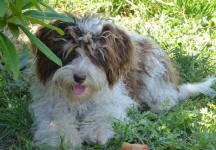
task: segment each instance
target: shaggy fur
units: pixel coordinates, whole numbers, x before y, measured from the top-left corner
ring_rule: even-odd
[[[33,50],[35,55],[34,74],[31,87],[31,91],[34,101],[30,108],[34,111],[35,119],[33,127],[35,143],[39,145],[46,143],[51,146],[58,147],[60,143],[60,136],[65,137],[65,142],[70,141],[73,148],[80,146],[83,142],[94,143],[106,143],[108,139],[114,135],[111,118],[114,117],[120,120],[126,118],[127,109],[133,106],[137,106],[137,102],[143,102],[147,104],[153,112],[159,113],[162,109],[169,109],[174,106],[180,101],[189,96],[201,93],[211,96],[215,96],[216,92],[210,87],[215,79],[212,77],[201,83],[179,85],[179,76],[172,64],[170,60],[158,45],[144,36],[129,32],[123,30],[107,20],[92,16],[86,16],[79,18],[72,16],[75,23],[69,23],[58,21],[51,24],[62,29],[66,34],[62,36],[55,31],[43,27],[37,33],[37,37],[55,53],[63,61],[63,66],[60,67],[51,61],[33,45]],[[164,108],[164,103],[168,100],[168,105]]]

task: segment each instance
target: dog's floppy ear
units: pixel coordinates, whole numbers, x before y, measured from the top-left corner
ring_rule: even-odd
[[[122,77],[120,76],[127,74],[128,71],[134,66],[135,62],[135,50],[134,45],[129,35],[125,32],[114,25],[109,23],[103,25],[102,30],[100,35],[101,47],[103,50],[105,62],[103,66],[110,86],[111,87]]]
[[[39,79],[42,83],[46,83],[47,79],[59,68],[59,66],[45,56],[36,46],[32,45],[33,54],[35,55],[36,60],[35,65],[36,73]],[[45,27],[41,27],[36,33],[36,36],[48,47],[52,50],[52,52],[56,55],[61,59],[62,57],[62,46],[65,41],[64,40],[63,36],[60,35],[55,31]],[[55,22],[50,24],[52,25],[62,29],[63,30],[65,30],[67,23],[62,23],[61,21],[57,21]]]

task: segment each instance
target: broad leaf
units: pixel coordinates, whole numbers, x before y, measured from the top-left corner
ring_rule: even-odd
[[[0,0],[0,17],[3,17],[5,13],[7,10],[7,1],[5,0]]]
[[[49,10],[55,13],[57,13],[54,9],[45,3],[41,0],[40,1],[39,0],[40,4],[47,8]]]
[[[37,0],[28,0],[31,1],[34,6],[39,10],[42,11],[42,9],[41,9]]]
[[[16,0],[16,11],[18,16],[20,16],[22,11],[23,1],[24,0]]]
[[[70,17],[66,16],[62,14],[51,12],[43,12],[36,10],[30,10],[26,12],[25,11],[24,15],[27,16],[40,19],[52,20],[54,19],[63,21],[68,22],[73,22],[73,19]]]
[[[4,28],[6,25],[6,21],[5,20],[1,20],[0,18],[0,30]]]
[[[8,27],[10,31],[16,39],[17,38],[19,37],[19,30],[18,26],[14,24],[8,23]]]
[[[19,25],[21,26],[19,26],[22,30],[28,37],[32,43],[36,46],[37,46],[38,49],[43,53],[51,60],[60,66],[62,66],[62,62],[61,61],[51,50],[36,37],[31,33],[23,26]]]
[[[12,1],[10,1],[9,4],[9,9],[11,13],[12,11],[13,16],[16,16],[17,15],[17,11],[15,5],[16,4]]]
[[[23,6],[22,10],[28,9],[34,6],[31,2],[29,2],[24,5]]]
[[[25,19],[25,18],[21,16],[17,17],[19,16],[14,16],[7,19],[8,24],[9,23],[11,23],[19,25],[26,26],[28,25],[28,23]]]
[[[29,0],[22,0],[23,4],[24,7],[26,5],[32,2],[29,2]]]
[[[60,35],[64,35],[64,31],[61,29],[51,25],[45,23],[39,20],[34,18],[28,17],[28,21],[29,20],[33,23],[39,24],[43,26],[51,29],[57,31]]]
[[[9,66],[13,73],[14,79],[16,80],[18,79],[19,71],[19,62],[15,47],[11,41],[2,33],[0,31],[0,45],[3,56],[6,64]]]

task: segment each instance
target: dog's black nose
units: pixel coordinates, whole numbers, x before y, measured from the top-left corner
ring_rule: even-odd
[[[74,75],[74,80],[78,83],[83,83],[85,81],[86,77],[86,75],[81,73],[77,73],[75,74]]]

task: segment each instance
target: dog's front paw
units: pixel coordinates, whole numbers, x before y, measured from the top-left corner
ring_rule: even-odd
[[[105,144],[108,140],[109,139],[114,135],[114,131],[113,131],[112,127],[106,124],[98,126],[91,126],[93,125],[86,126],[80,131],[83,141],[86,141],[87,143],[100,144]]]
[[[68,133],[68,136],[64,136],[63,139],[64,139],[63,143],[64,141],[64,146],[68,146],[68,144],[70,148],[73,149],[81,146],[82,140],[78,132],[77,131],[73,131],[73,133]]]
[[[97,130],[96,133],[96,143],[99,144],[105,144],[108,140],[109,139],[112,137],[113,137],[114,133],[112,129],[105,129],[101,128]]]
[[[34,136],[34,140],[35,144],[40,146],[45,144],[46,145],[57,148],[61,146],[65,147],[70,147],[70,149],[76,148],[80,146],[81,146],[82,140],[80,136],[79,131],[73,126],[66,124],[66,120],[62,123],[54,121],[48,125],[44,124],[46,125],[42,126],[35,131]]]

